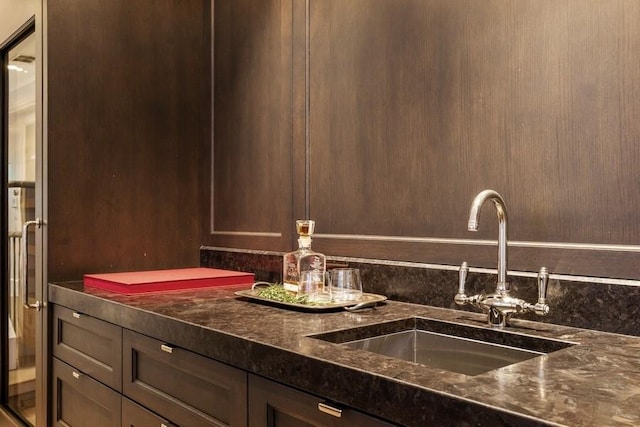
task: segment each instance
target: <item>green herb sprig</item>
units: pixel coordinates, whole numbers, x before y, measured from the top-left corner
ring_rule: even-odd
[[[282,285],[278,284],[274,284],[267,287],[258,290],[258,296],[262,298],[285,303],[294,304],[311,304],[308,300],[308,296],[304,295],[300,296],[295,295],[284,289]]]

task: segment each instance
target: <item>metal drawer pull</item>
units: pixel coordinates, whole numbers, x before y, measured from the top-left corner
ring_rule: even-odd
[[[72,376],[76,379],[78,379],[83,375],[77,372],[73,371],[72,374]]]
[[[74,318],[79,319],[81,316],[81,314],[77,312],[73,312],[72,315]]]
[[[170,355],[173,351],[173,347],[170,346],[165,344],[162,344],[161,346],[161,350],[167,353],[170,353]]]
[[[318,408],[321,412],[340,418],[342,414],[342,409],[336,407],[328,404],[327,403],[319,402],[318,404]]]

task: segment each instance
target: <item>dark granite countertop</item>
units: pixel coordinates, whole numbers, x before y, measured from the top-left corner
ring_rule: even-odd
[[[50,284],[49,301],[92,315],[254,373],[405,425],[481,425],[492,426],[505,425],[640,426],[640,338],[515,319],[505,331],[573,342],[577,345],[475,376],[468,376],[386,357],[361,350],[354,350],[307,336],[314,334],[417,316],[486,328],[483,314],[390,301],[372,310],[313,313],[294,311],[247,301],[233,294],[242,287],[233,287],[131,296],[85,287],[80,283]]]

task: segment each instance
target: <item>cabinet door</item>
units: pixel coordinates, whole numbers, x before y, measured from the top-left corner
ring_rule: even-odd
[[[53,337],[52,341],[53,355],[112,388],[121,392],[122,370],[122,328],[115,325],[58,305],[53,305]]]
[[[192,427],[203,426],[246,426],[247,418],[247,374],[243,371],[207,358],[181,348],[173,347],[157,340],[125,329],[123,335],[123,391],[126,396],[179,425]]]
[[[52,413],[51,420],[54,426],[75,427],[119,427],[121,420],[121,395],[107,387],[78,370],[53,357],[52,368],[52,402],[51,409]]]
[[[273,427],[302,427],[306,426],[329,427],[378,427],[395,425],[357,411],[328,403],[323,399],[254,375],[249,375],[249,427],[260,427],[268,426]]]
[[[143,407],[124,397],[122,399],[122,427],[177,427],[168,421]]]

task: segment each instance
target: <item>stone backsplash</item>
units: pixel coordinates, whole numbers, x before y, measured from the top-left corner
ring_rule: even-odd
[[[591,281],[560,280],[552,278],[549,282],[547,296],[550,312],[544,317],[528,314],[515,317],[556,324],[630,335],[640,336],[640,287],[633,284],[620,284],[596,278]],[[364,291],[384,295],[393,300],[446,308],[475,311],[473,307],[460,307],[453,302],[458,286],[458,272],[447,265],[441,267],[398,262],[328,257],[327,259],[328,268],[347,265],[361,270]],[[275,252],[203,247],[200,253],[200,266],[253,272],[260,281],[279,282],[282,278],[282,254]],[[533,303],[537,301],[537,285],[535,277],[508,275],[512,295]],[[496,275],[471,271],[467,278],[466,294],[489,293],[495,289]]]

